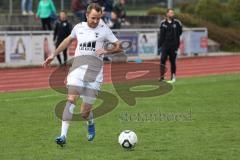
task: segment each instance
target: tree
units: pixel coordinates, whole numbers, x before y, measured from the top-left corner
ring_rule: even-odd
[[[220,4],[219,0],[199,0],[196,6],[195,11],[196,15],[204,19],[215,23],[219,25],[222,25],[223,18],[223,14],[221,10],[221,2]]]
[[[234,21],[235,23],[233,24],[237,25],[240,25],[240,0],[230,0],[229,5],[229,6],[231,17]]]

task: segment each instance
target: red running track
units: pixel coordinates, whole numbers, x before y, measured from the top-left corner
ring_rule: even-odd
[[[240,73],[240,56],[236,55],[237,56],[220,56],[202,57],[186,58],[178,59],[177,66],[177,77],[185,77],[202,76],[219,74],[234,73]],[[0,92],[7,92],[27,90],[38,89],[49,88],[49,81],[48,81],[50,74],[57,68],[50,68],[46,69],[38,67],[33,68],[27,68],[5,69],[0,69]],[[159,76],[159,61],[155,60],[156,61],[147,61],[139,64],[133,63],[119,64],[115,64],[112,67],[115,73],[119,73],[123,73],[129,70],[129,67],[134,67],[133,71],[134,70],[139,71],[137,72],[131,72],[131,74],[128,74],[127,78],[132,78],[142,73],[139,72],[148,69],[146,66],[151,66],[152,70],[156,70],[155,71],[152,76],[157,77]],[[112,79],[111,78],[111,64],[105,64],[104,69],[104,83],[111,83]],[[167,78],[169,75],[169,70],[167,73]],[[114,79],[118,79],[118,77],[114,77]],[[119,76],[118,74],[115,76]]]

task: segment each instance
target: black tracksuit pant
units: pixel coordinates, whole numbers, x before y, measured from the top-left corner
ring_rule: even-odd
[[[177,54],[177,50],[175,48],[177,47],[162,47],[161,57],[160,62],[160,78],[163,79],[164,79],[164,75],[167,70],[166,69],[166,62],[169,56],[169,58],[171,66],[171,77],[172,79],[172,75],[175,74],[176,74],[176,62]]]
[[[67,60],[67,49],[63,50],[64,66],[65,64],[66,66]],[[59,54],[58,53],[57,58],[58,59],[60,66],[62,64],[61,55]],[[57,44],[56,47],[57,49],[60,44]]]
[[[41,19],[42,27],[43,30],[52,30],[51,23],[51,18],[50,17],[48,18],[43,18]]]

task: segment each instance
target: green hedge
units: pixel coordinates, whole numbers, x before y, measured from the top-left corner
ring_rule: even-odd
[[[176,16],[183,24],[184,26],[191,27],[206,27],[208,30],[208,36],[211,40],[212,39],[220,44],[220,48],[221,50],[230,51],[239,51],[240,49],[240,31],[236,29],[231,28],[227,28],[221,27],[215,24],[192,15],[184,13],[177,13]],[[155,7],[148,10],[148,15],[165,15],[166,11],[166,9]]]

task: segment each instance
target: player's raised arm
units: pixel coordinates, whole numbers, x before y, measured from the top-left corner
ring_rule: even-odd
[[[52,55],[51,55],[44,61],[43,66],[43,67],[47,67],[52,62],[55,57],[56,56],[69,46],[74,39],[72,36],[68,36],[68,37],[64,39],[57,49],[56,49]]]

